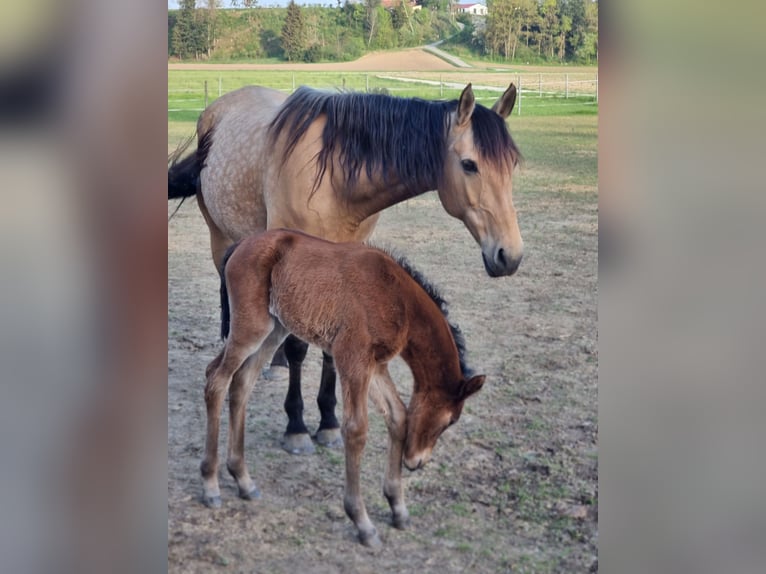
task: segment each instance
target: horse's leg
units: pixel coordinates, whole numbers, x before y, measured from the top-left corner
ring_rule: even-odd
[[[394,527],[404,529],[410,524],[409,514],[405,503],[401,475],[403,449],[406,436],[406,407],[398,393],[386,366],[377,373],[370,390],[370,394],[373,400],[383,414],[389,433],[389,450],[385,477],[383,487],[383,491],[392,511],[392,522]]]
[[[381,546],[381,542],[375,527],[369,518],[361,493],[360,481],[361,459],[366,442],[368,427],[368,414],[367,410],[368,392],[372,369],[359,366],[357,356],[355,365],[352,361],[347,366],[339,360],[338,364],[343,394],[343,416],[342,433],[345,446],[345,463],[346,469],[344,503],[345,512],[357,528],[360,542],[366,546],[375,547]]]
[[[320,423],[316,435],[316,439],[319,444],[328,447],[341,447],[343,444],[339,423],[335,415],[335,408],[337,403],[336,396],[336,375],[334,363],[332,356],[323,352],[323,360],[321,380],[317,401],[321,417]]]
[[[229,391],[229,404],[230,416],[227,469],[237,483],[240,497],[247,500],[258,498],[260,494],[248,471],[244,454],[244,438],[245,416],[248,399],[263,366],[288,333],[278,323],[274,329],[255,354],[250,357],[240,368],[235,375]]]
[[[200,467],[203,480],[203,503],[209,507],[217,507],[221,506],[220,491],[218,481],[218,442],[220,427],[220,421],[223,399],[235,374],[252,353],[257,349],[257,344],[254,347],[234,344],[230,338],[223,350],[207,367],[206,374],[205,400],[207,409],[207,426],[205,450],[205,455]]]
[[[289,386],[284,405],[285,411],[288,417],[288,425],[282,441],[282,448],[292,454],[310,454],[316,451],[303,418],[303,402],[301,388],[301,369],[308,350],[308,344],[294,336],[290,335],[285,341],[283,346],[289,365]]]

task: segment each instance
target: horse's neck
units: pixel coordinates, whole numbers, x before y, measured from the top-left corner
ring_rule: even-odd
[[[457,348],[445,319],[440,314],[437,321],[410,320],[410,330],[408,342],[402,353],[402,357],[410,368],[413,374],[416,391],[423,391],[437,387],[447,390],[443,385],[455,385],[460,381],[462,376]]]
[[[420,189],[395,180],[387,182],[381,177],[376,176],[371,180],[362,181],[357,184],[351,196],[351,202],[355,214],[362,220],[408,199],[436,189],[436,183],[431,187]]]

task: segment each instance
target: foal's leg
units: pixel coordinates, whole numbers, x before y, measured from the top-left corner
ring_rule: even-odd
[[[243,345],[234,343],[230,338],[222,351],[209,365],[206,371],[207,382],[205,389],[205,399],[207,410],[207,425],[205,455],[200,467],[203,480],[203,503],[210,507],[217,507],[221,506],[220,491],[218,481],[218,443],[220,427],[220,421],[223,399],[231,383],[233,376],[252,353],[257,350],[259,342],[264,339],[267,332],[260,339],[256,339],[254,345]]]
[[[332,356],[323,351],[323,362],[321,379],[317,402],[320,412],[321,418],[318,430],[316,436],[317,442],[321,445],[328,447],[341,447],[343,442],[338,421],[335,415],[335,409],[337,402],[335,394],[336,382],[336,375],[334,363]]]
[[[344,506],[345,512],[357,527],[360,543],[374,548],[382,545],[375,527],[369,518],[361,493],[360,481],[361,458],[366,442],[368,427],[367,396],[372,372],[372,368],[362,368],[357,364],[352,364],[348,370],[339,362],[339,369],[343,394],[343,420],[342,431],[345,449],[346,478],[345,483]]]
[[[392,522],[394,527],[404,529],[410,524],[409,514],[405,503],[401,478],[402,458],[407,425],[406,414],[406,407],[398,393],[386,366],[376,374],[370,390],[371,397],[383,414],[389,431],[389,450],[385,477],[383,485],[383,491],[392,511]]]
[[[289,366],[289,386],[284,405],[285,411],[288,417],[288,425],[282,441],[282,448],[292,454],[310,454],[316,451],[303,418],[303,402],[301,390],[301,369],[308,350],[308,344],[294,336],[289,335],[283,345]]]
[[[270,358],[274,350],[288,334],[281,325],[277,324],[274,329],[261,346],[257,352],[248,359],[236,373],[229,391],[229,404],[230,416],[227,469],[237,483],[240,497],[247,500],[258,498],[260,494],[247,469],[244,454],[244,437],[245,415],[248,398],[265,362]]]

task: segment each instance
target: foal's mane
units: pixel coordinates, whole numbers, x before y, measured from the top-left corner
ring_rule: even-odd
[[[337,151],[344,176],[343,191],[347,200],[364,168],[368,178],[378,169],[387,180],[394,172],[414,195],[423,190],[436,189],[443,170],[446,147],[445,137],[451,112],[457,109],[458,100],[436,102],[415,98],[405,98],[354,92],[325,92],[302,86],[288,97],[269,127],[269,139],[272,147],[282,132],[287,133],[287,145],[282,159],[283,165],[314,121],[322,115],[327,119],[322,135],[322,148],[317,157],[317,174],[312,194],[317,190],[330,164],[332,175],[332,157]],[[484,159],[496,165],[511,168],[517,164],[521,156],[502,117],[477,103],[472,118],[472,126],[475,144]]]
[[[424,290],[439,309],[447,321],[454,341],[457,348],[461,373],[466,378],[472,377],[472,371],[467,365],[465,359],[466,350],[464,337],[459,327],[449,321],[448,312],[448,304],[439,291],[421,272],[414,268],[408,260],[402,255],[394,253],[388,250],[382,250],[394,259],[402,269],[406,271],[411,278]]]

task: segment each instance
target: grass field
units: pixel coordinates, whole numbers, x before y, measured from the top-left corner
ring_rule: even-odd
[[[289,92],[302,84],[320,88],[342,88],[363,91],[385,91],[393,95],[429,99],[453,99],[458,97],[463,87],[471,81],[474,85],[474,92],[479,102],[490,106],[499,95],[498,90],[505,88],[511,81],[522,86],[521,115],[544,116],[598,115],[595,72],[546,72],[472,71],[443,73],[435,72],[396,73],[392,72],[342,72],[290,70],[168,70],[168,121],[195,121],[205,104],[205,83],[207,82],[208,103],[225,93],[246,85],[262,85]],[[518,103],[514,113],[518,115]]]

